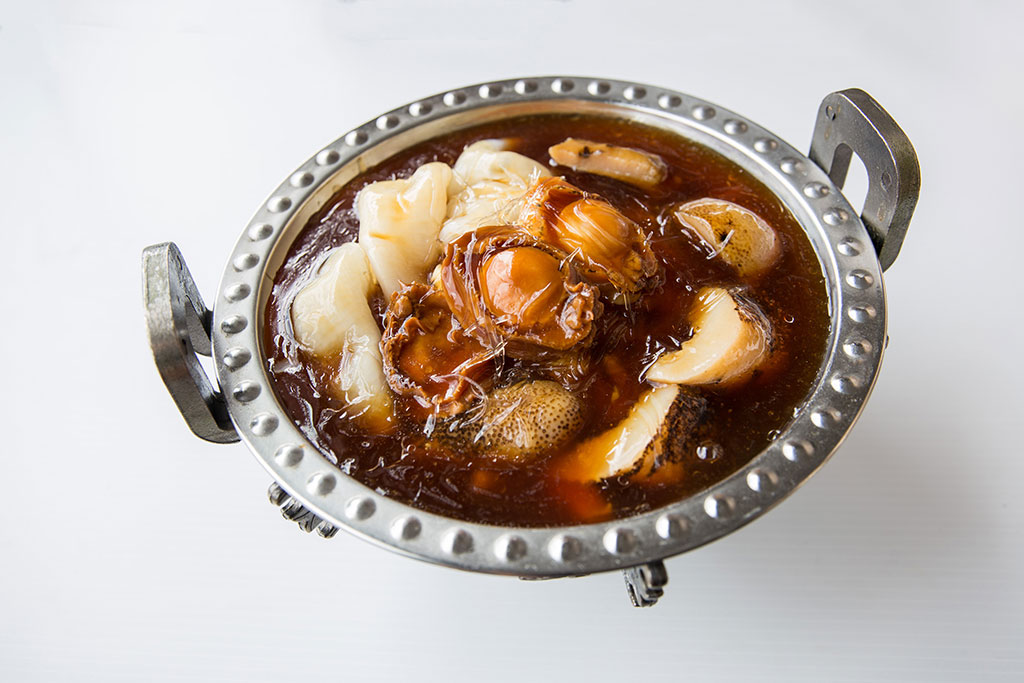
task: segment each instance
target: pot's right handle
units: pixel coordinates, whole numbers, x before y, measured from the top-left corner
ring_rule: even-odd
[[[239,441],[239,437],[230,419],[224,398],[211,382],[200,364],[196,354],[211,355],[211,334],[212,312],[206,308],[177,246],[172,243],[163,243],[145,248],[143,252],[143,281],[147,328],[151,347],[158,370],[168,390],[190,428],[198,436],[211,442],[228,443]]]
[[[843,187],[853,152],[859,156],[867,169],[869,186],[862,215],[862,219],[873,241],[882,269],[887,269],[898,255],[918,199],[920,188],[920,169],[916,153],[906,135],[887,112],[867,93],[859,89],[848,89],[827,95],[820,106],[808,157],[825,170],[839,188]]]

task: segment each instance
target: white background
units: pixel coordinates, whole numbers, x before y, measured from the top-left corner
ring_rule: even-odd
[[[0,2],[0,215],[2,223],[0,416],[0,681],[322,680],[511,680],[1024,681],[1024,455],[1021,451],[1021,187],[1019,126],[1024,124],[1020,3],[880,3],[462,2],[54,3]],[[265,502],[268,478],[242,445],[214,446],[190,435],[157,376],[143,331],[138,255],[145,244],[176,240],[208,300],[249,214],[294,167],[344,131],[405,102],[453,87],[489,79],[557,73],[623,78],[681,90],[737,110],[805,150],[819,101],[827,92],[857,85],[872,93],[906,130],[920,155],[924,191],[903,252],[887,276],[891,341],[874,395],[851,437],[827,467],[779,509],[720,542],[666,562],[672,579],[665,600],[649,611],[629,607],[618,573],[544,583],[466,574],[401,558],[343,534],[330,541],[304,535]]]

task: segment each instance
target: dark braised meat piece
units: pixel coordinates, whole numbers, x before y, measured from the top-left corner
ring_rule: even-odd
[[[527,194],[518,219],[519,225],[538,239],[569,254],[574,266],[589,280],[606,289],[609,295],[620,293],[628,302],[653,282],[658,270],[658,263],[641,228],[603,199],[583,191],[559,177],[540,180]]]
[[[411,396],[424,408],[429,408],[441,416],[451,416],[460,413],[477,400],[477,394],[482,394],[490,384],[494,370],[493,362],[494,352],[466,333],[452,314],[443,295],[425,284],[404,285],[393,297],[385,313],[385,330],[381,343],[384,371],[389,385],[398,395]]]
[[[551,352],[578,351],[588,347],[593,338],[595,320],[603,311],[596,288],[582,279],[563,252],[512,226],[500,226],[480,229],[464,235],[448,245],[439,273],[439,285],[452,312],[466,332],[487,347],[515,358],[539,358],[551,356]]]

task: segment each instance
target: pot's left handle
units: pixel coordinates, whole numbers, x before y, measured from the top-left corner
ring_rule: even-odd
[[[171,242],[145,247],[142,258],[144,295],[148,336],[156,364],[162,379],[189,427],[199,438],[218,443],[239,442],[239,437],[231,422],[223,396],[213,385],[198,360],[197,354],[212,355],[211,340],[212,312],[206,307],[176,245]]]

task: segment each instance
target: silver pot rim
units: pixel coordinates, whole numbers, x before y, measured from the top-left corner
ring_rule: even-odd
[[[764,514],[806,481],[837,449],[860,414],[877,377],[886,340],[886,311],[881,268],[866,227],[823,169],[777,136],[730,110],[683,93],[639,83],[579,77],[551,76],[494,81],[450,90],[396,108],[346,133],[299,166],[263,203],[237,241],[216,294],[212,327],[214,364],[232,422],[244,442],[281,487],[322,519],[396,552],[443,565],[480,572],[536,577],[568,576],[626,568],[676,555],[720,538]],[[462,521],[421,510],[378,493],[337,469],[298,428],[278,401],[267,371],[262,343],[263,312],[276,269],[307,215],[353,175],[411,142],[493,117],[566,110],[606,112],[660,126],[708,147],[739,164],[774,192],[804,228],[817,254],[825,277],[832,322],[825,355],[813,389],[786,429],[772,443],[731,476],[704,491],[667,506],[631,517],[584,525],[535,528],[508,527]]]

